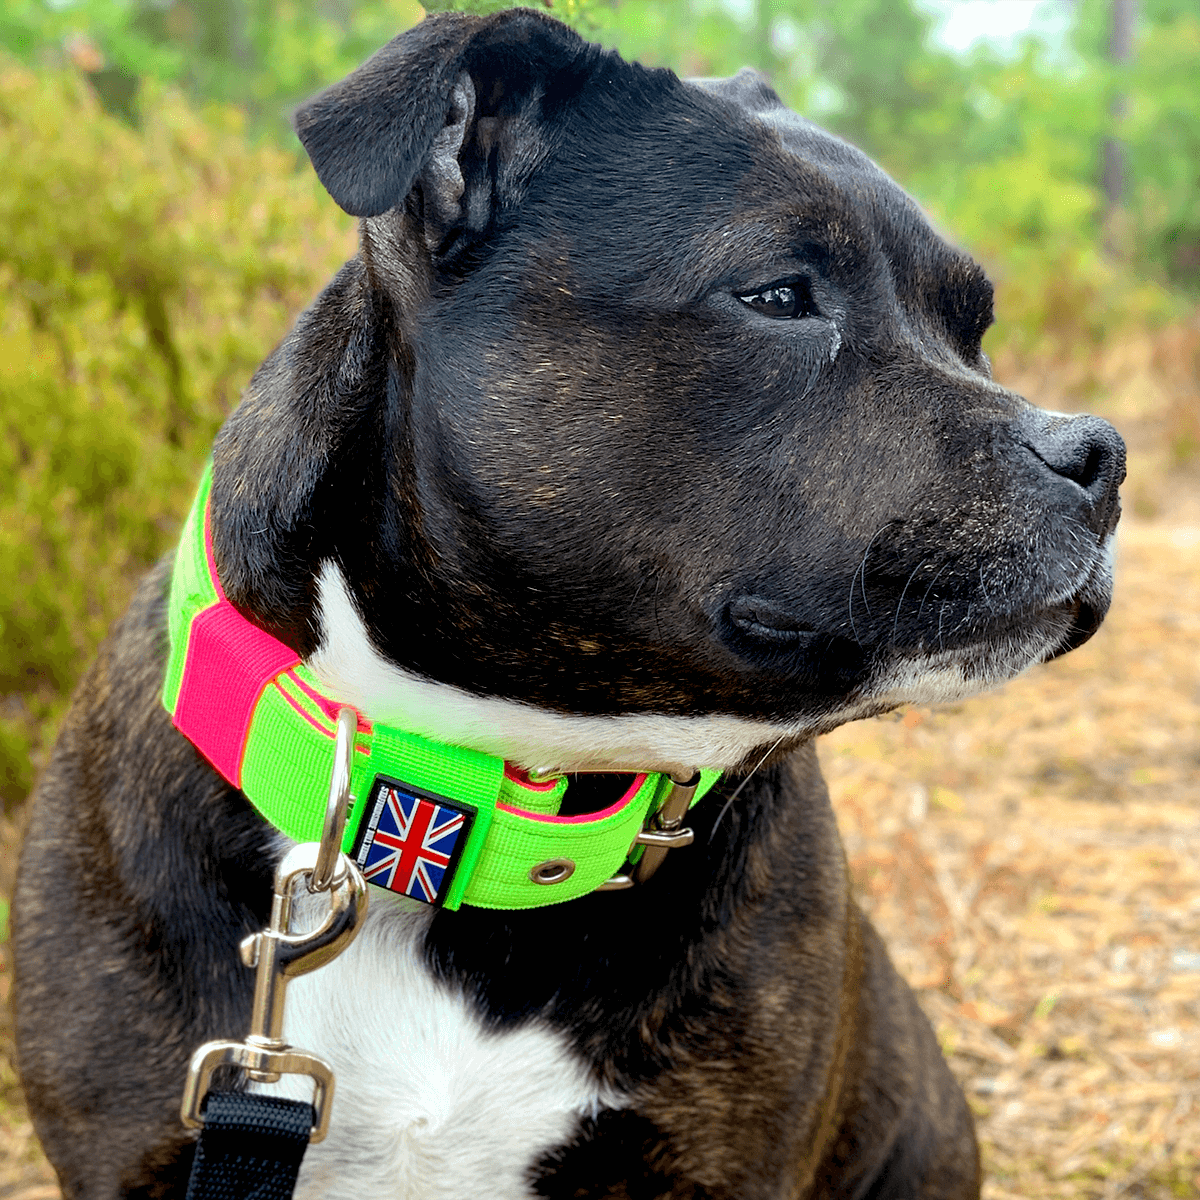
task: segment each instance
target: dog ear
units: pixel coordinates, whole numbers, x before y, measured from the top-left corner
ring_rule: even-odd
[[[246,616],[306,656],[314,650],[321,633],[313,602],[317,565],[335,554],[346,520],[382,528],[385,516],[366,507],[392,494],[389,460],[376,451],[385,444],[391,388],[406,386],[391,374],[401,371],[389,324],[391,299],[374,286],[364,253],[346,265],[253,377],[242,402],[226,422],[215,443],[211,522],[214,551],[226,595]],[[343,209],[364,218],[379,217],[408,201],[422,224],[426,246],[446,259],[444,248],[483,234],[497,209],[517,203],[546,143],[547,109],[577,94],[599,48],[591,47],[560,22],[526,8],[488,15],[436,14],[391,42],[354,73],[298,109],[295,126],[323,184]],[[402,535],[391,530],[388,555],[403,558]]]
[[[481,17],[457,13],[436,13],[392,41],[353,73],[297,109],[294,127],[323,185],[346,212],[361,217],[377,216],[402,203],[414,186],[420,184],[425,217],[443,228],[457,223],[466,208],[463,157],[472,152],[485,158],[496,140],[497,103],[513,115],[515,102],[586,49],[586,43],[561,23],[524,8]]]

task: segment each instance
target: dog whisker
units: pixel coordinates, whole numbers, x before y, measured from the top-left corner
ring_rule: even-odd
[[[937,581],[948,568],[950,564],[947,563],[942,566],[934,576],[927,588],[920,605],[918,609],[917,620],[919,621],[923,612],[924,606],[933,588]]]
[[[898,635],[898,626],[902,605],[909,586],[917,574],[924,565],[927,560],[922,559],[910,575],[903,588],[897,603],[893,626],[892,639],[894,645]]]
[[[978,573],[979,573],[980,588],[983,598],[989,612],[995,613],[997,610],[988,593],[984,573],[984,568],[981,563]]]
[[[645,575],[640,575],[638,582],[630,601],[629,610],[631,614],[645,582]]]
[[[850,623],[856,642],[861,645],[853,615],[854,590],[857,583],[861,592],[864,607],[868,617],[872,616],[866,591],[866,568],[870,552],[878,538],[895,522],[889,520],[881,526],[872,537],[865,548],[862,558],[852,577],[848,604]]]
[[[728,798],[715,819],[708,840],[710,844],[722,820],[740,794],[754,775],[774,752],[787,735],[783,733],[767,750]]]

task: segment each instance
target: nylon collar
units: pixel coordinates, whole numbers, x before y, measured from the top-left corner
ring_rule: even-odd
[[[440,907],[533,908],[570,900],[596,890],[625,864],[635,838],[672,789],[668,775],[649,772],[636,775],[626,793],[606,810],[582,816],[559,816],[566,779],[539,785],[501,759],[363,719],[360,714],[351,777],[352,802],[343,845],[370,882]],[[239,788],[267,821],[296,842],[320,839],[340,702],[326,695],[294,651],[243,617],[224,596],[213,558],[209,513],[212,474],[209,464],[186,522],[175,559],[169,602],[170,653],[162,700],[175,725],[228,782]],[[572,864],[570,874],[551,884],[535,881],[536,869],[554,859]],[[720,773],[704,770],[697,800],[715,784]]]

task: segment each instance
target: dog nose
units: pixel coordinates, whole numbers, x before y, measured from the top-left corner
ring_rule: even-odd
[[[1126,449],[1123,439],[1111,424],[1095,416],[1077,416],[1057,420],[1029,438],[1029,447],[1053,473],[1069,480],[1082,489],[1089,503],[1092,527],[1102,536],[1111,530],[1117,512],[1118,490],[1126,475]]]

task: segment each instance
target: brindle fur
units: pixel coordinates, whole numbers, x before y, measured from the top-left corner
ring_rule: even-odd
[[[832,811],[810,742],[750,781],[708,841],[721,793],[697,817],[697,845],[638,893],[592,896],[563,908],[508,915],[474,910],[438,914],[428,947],[434,966],[452,980],[505,964],[480,984],[484,1006],[500,1026],[540,1011],[565,1024],[596,1070],[637,1097],[631,1108],[584,1122],[576,1142],[546,1159],[534,1186],[544,1197],[716,1197],[974,1196],[979,1187],[972,1117],[922,1014],[852,899]],[[262,926],[269,910],[271,846],[265,825],[173,729],[159,699],[165,656],[163,605],[166,571],[161,566],[147,579],[82,684],[37,797],[17,893],[18,1023],[23,1083],[36,1126],[68,1197],[182,1196],[193,1145],[177,1118],[181,1083],[195,1046],[248,1027],[252,978],[233,951],[240,937]],[[63,963],[82,985],[63,996]],[[553,976],[545,974],[546,946],[555,945]],[[579,946],[579,926],[592,929],[590,944]]]
[[[361,248],[260,369],[216,442],[212,536],[225,591],[245,614],[308,656],[324,636],[315,577],[332,560],[348,580],[373,643],[391,662],[425,678],[563,713],[732,714],[794,728],[774,759],[744,782],[766,742],[694,812],[696,838],[644,887],[530,912],[438,911],[424,943],[430,969],[473,996],[483,1021],[504,1030],[536,1017],[564,1031],[598,1077],[631,1097],[628,1108],[601,1112],[530,1170],[530,1189],[544,1197],[965,1199],[979,1195],[979,1166],[970,1112],[914,999],[850,897],[844,859],[811,736],[899,701],[885,681],[921,655],[955,655],[967,684],[1003,677],[1022,639],[1059,654],[1089,637],[1109,601],[1102,548],[1115,523],[1124,448],[1103,422],[1052,418],[992,382],[979,340],[991,317],[991,290],[978,267],[935,235],[911,201],[862,155],[787,113],[757,76],[698,86],[620,62],[542,15],[431,18],[300,112],[298,128],[325,186],[363,221]],[[187,1057],[200,1042],[246,1028],[251,984],[234,947],[265,920],[277,839],[172,727],[159,699],[165,659],[165,564],[149,576],[81,686],[35,800],[15,901],[17,1035],[29,1108],[68,1197],[181,1196],[193,1146],[176,1115]],[[824,324],[752,320],[736,296],[785,276],[810,281]]]

